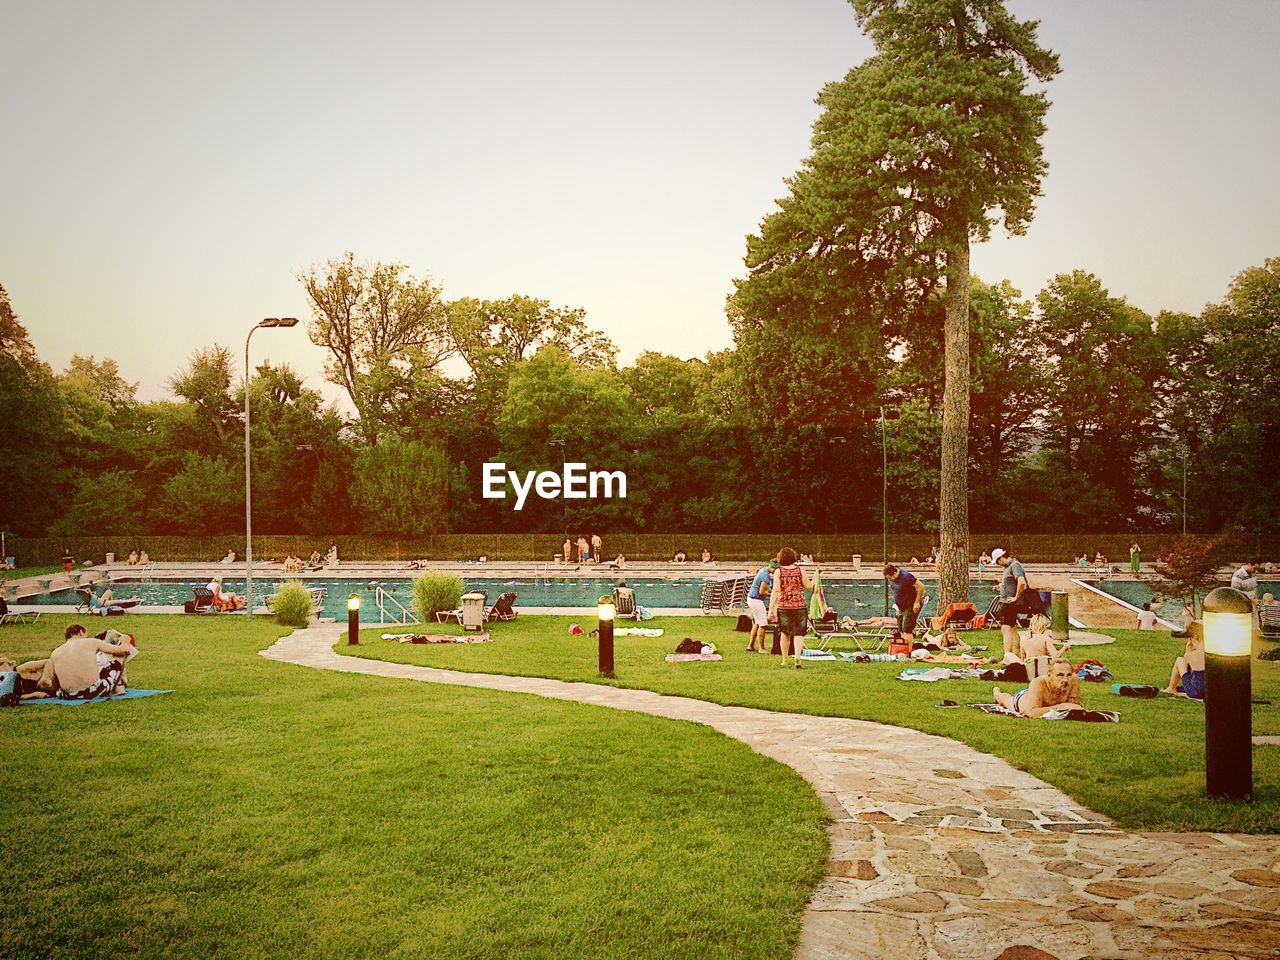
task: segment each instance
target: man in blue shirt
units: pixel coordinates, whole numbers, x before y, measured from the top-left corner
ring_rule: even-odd
[[[1006,654],[1010,653],[1022,660],[1021,638],[1017,626],[1017,621],[1023,594],[1028,585],[1025,570],[1018,560],[1001,548],[995,548],[991,554],[994,562],[1004,570],[1000,584],[1000,597],[1003,602],[997,618],[1001,626],[1004,650]]]
[[[912,573],[893,564],[889,564],[884,567],[883,573],[893,589],[894,601],[899,613],[898,620],[898,628],[901,635],[909,638],[913,635],[924,600],[924,587]]]
[[[747,605],[753,620],[748,652],[757,652],[757,640],[759,643],[758,652],[768,652],[766,645],[766,638],[768,631],[768,595],[771,587],[773,574],[779,565],[774,561],[770,561],[767,565],[760,568],[753,579],[747,598]]]

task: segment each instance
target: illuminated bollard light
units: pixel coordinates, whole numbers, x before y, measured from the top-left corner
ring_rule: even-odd
[[[354,593],[349,596],[347,603],[348,615],[348,645],[358,645],[359,617],[359,612],[361,604],[361,598],[358,594]]]
[[[1205,696],[1206,748],[1206,786],[1209,797],[1232,799],[1249,799],[1252,793],[1251,672],[1253,609],[1249,598],[1238,590],[1223,586],[1210,592],[1203,603],[1203,627],[1206,657]]]
[[[601,597],[598,603],[598,669],[601,676],[608,677],[614,677],[614,630],[615,608],[611,597]]]

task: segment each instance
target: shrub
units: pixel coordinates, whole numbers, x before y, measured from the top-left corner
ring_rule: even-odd
[[[413,608],[422,623],[434,623],[436,612],[456,609],[459,605],[463,587],[462,580],[457,576],[433,572],[415,578],[413,585]]]
[[[278,624],[303,628],[309,624],[313,606],[313,597],[301,584],[291,583],[281,588],[274,601],[274,611]]]

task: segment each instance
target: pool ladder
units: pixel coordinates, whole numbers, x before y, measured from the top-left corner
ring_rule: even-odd
[[[390,593],[378,585],[375,590],[375,601],[379,611],[379,623],[384,624],[388,622],[387,603],[394,605],[395,610],[391,611],[390,616],[394,618],[397,623],[403,624],[411,622],[416,619],[412,613]]]

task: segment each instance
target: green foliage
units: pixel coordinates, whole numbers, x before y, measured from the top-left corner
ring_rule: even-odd
[[[1155,589],[1166,596],[1176,597],[1192,604],[1194,610],[1199,614],[1202,598],[1219,585],[1217,574],[1219,569],[1230,560],[1230,550],[1233,539],[1238,539],[1238,534],[1224,533],[1208,538],[1191,536],[1181,537],[1161,552],[1155,562],[1156,576],[1154,581]]]
[[[377,446],[363,448],[357,456],[354,473],[353,499],[359,512],[361,529],[373,533],[386,533],[412,536],[443,531],[446,527],[449,472],[448,462],[440,450],[416,443],[384,438]]]
[[[156,510],[154,525],[168,530],[200,534],[214,534],[235,530],[244,521],[244,476],[241,468],[223,459],[188,453],[182,469],[164,483]]]
[[[87,473],[80,478],[71,501],[62,516],[49,529],[54,537],[82,535],[134,535],[144,530],[144,491],[137,478],[129,472],[114,470],[95,475]]]
[[[273,606],[276,621],[284,626],[305,627],[310,623],[313,607],[313,598],[306,588],[296,583],[289,583],[280,588],[274,599]]]
[[[463,588],[462,580],[457,576],[436,572],[432,572],[413,578],[413,609],[423,623],[434,624],[437,612],[458,609]]]

